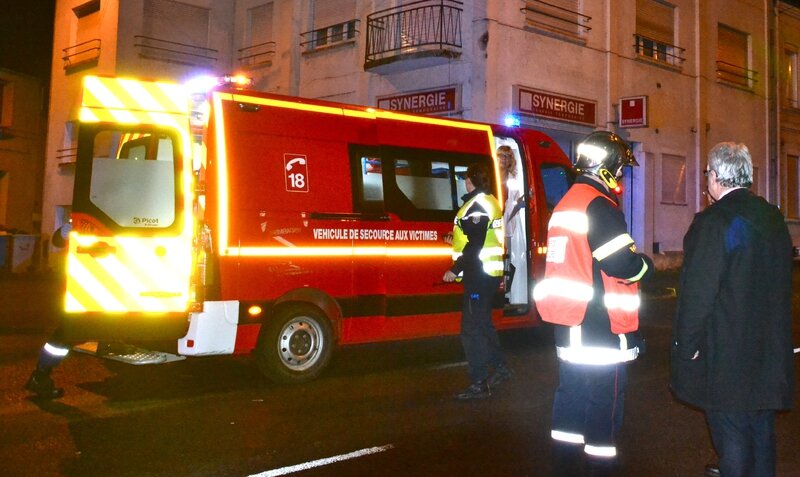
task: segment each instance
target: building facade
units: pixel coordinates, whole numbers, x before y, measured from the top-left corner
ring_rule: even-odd
[[[38,234],[41,228],[41,200],[43,164],[46,126],[46,111],[45,97],[42,83],[37,78],[9,70],[0,68],[0,233],[4,232],[22,234]]]
[[[797,56],[800,46],[800,9],[797,2],[770,0],[373,0],[57,0],[42,231],[49,234],[69,218],[77,130],[74,124],[82,76],[92,74],[186,81],[198,74],[242,73],[252,78],[257,90],[495,123],[513,115],[522,127],[539,129],[552,136],[570,157],[578,140],[595,129],[613,130],[633,144],[640,167],[627,172],[622,204],[636,242],[657,259],[682,249],[682,238],[696,212],[705,206],[703,169],[707,152],[717,142],[729,140],[747,143],[755,162],[754,191],[781,207],[800,244],[800,108],[798,104]]]

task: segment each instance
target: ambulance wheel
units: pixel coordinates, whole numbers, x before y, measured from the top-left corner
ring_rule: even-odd
[[[329,319],[317,308],[311,305],[295,304],[279,310],[275,316],[262,326],[256,350],[256,358],[260,371],[269,379],[275,382],[293,384],[306,382],[315,379],[326,367],[331,357],[333,349],[333,335]]]

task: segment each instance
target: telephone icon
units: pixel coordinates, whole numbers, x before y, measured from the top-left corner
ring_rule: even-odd
[[[291,160],[287,162],[286,167],[286,171],[290,171],[295,164],[304,165],[306,164],[306,159],[302,157],[300,157]]]

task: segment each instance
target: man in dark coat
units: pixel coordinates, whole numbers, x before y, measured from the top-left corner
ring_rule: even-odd
[[[752,160],[746,145],[724,141],[710,150],[706,172],[710,206],[696,215],[684,239],[684,260],[677,314],[673,329],[671,386],[676,397],[705,411],[712,439],[719,458],[719,467],[707,466],[706,475],[761,477],[774,476],[776,455],[774,429],[775,411],[789,409],[793,400],[794,379],[791,321],[792,242],[779,209],[749,191],[753,176]]]

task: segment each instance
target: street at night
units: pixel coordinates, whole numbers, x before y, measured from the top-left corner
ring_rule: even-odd
[[[377,475],[548,476],[550,452],[549,423],[557,367],[549,327],[504,333],[501,338],[516,376],[485,400],[464,403],[451,399],[466,383],[462,350],[457,338],[363,346],[339,351],[327,372],[317,381],[297,386],[277,386],[265,382],[249,357],[192,358],[163,365],[131,366],[74,352],[53,375],[67,395],[56,401],[32,402],[23,386],[34,364],[54,302],[55,280],[13,279],[0,280],[4,305],[15,313],[4,313],[0,349],[0,410],[4,431],[0,440],[0,458],[4,475],[124,476]],[[669,371],[667,352],[675,299],[669,295],[677,274],[662,274],[648,291],[643,312],[643,330],[648,343],[647,353],[631,366],[620,452],[623,476],[700,476],[704,465],[715,459],[702,414],[673,400],[667,386]],[[800,476],[800,411],[778,415],[778,476]],[[795,322],[795,342],[800,344],[800,326]]]

